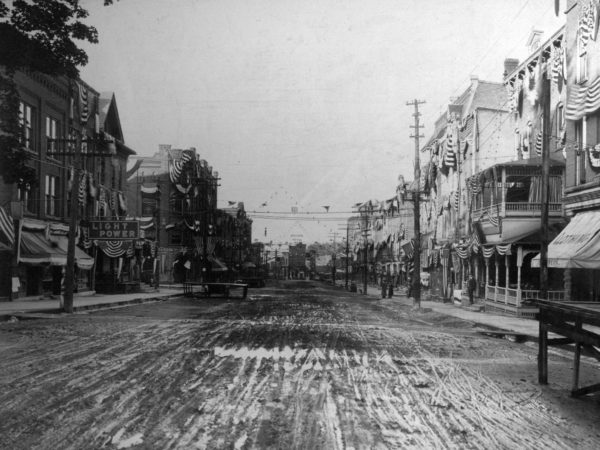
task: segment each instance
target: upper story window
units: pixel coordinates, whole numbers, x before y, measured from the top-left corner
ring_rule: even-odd
[[[560,102],[556,107],[556,126],[555,135],[558,139],[562,139],[562,134],[564,130],[565,126],[565,118],[564,105]]]
[[[46,151],[48,156],[53,156],[52,154],[58,151],[59,147],[58,139],[60,138],[59,133],[60,128],[59,123],[56,119],[47,116],[45,125],[46,141]]]
[[[580,28],[577,33],[577,83],[584,83],[588,78],[588,69],[587,46],[587,38],[586,40],[582,34],[583,32]]]
[[[33,191],[30,185],[26,184],[19,187],[17,191],[17,199],[23,202],[24,211],[30,213],[35,213],[37,212],[36,208],[36,204]]]
[[[34,126],[33,121],[35,116],[33,107],[24,102],[21,101],[19,105],[19,121],[22,131],[22,143],[25,148],[30,150],[34,150]]]
[[[106,180],[106,165],[105,158],[100,158],[100,168],[99,179],[100,183],[104,185]]]
[[[50,175],[46,175],[45,182],[45,211],[46,215],[51,216],[58,216],[58,188],[59,186],[58,177]]]
[[[587,161],[585,149],[586,143],[585,135],[586,127],[585,118],[575,123],[575,137],[576,143],[575,162],[576,160],[575,169],[575,186],[586,183],[586,177]]]

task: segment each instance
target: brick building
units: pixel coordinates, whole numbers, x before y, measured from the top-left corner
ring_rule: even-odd
[[[127,213],[123,191],[126,160],[134,151],[125,146],[114,95],[104,96],[83,81],[60,77],[51,77],[37,73],[18,72],[15,77],[20,98],[19,118],[23,133],[23,146],[29,158],[28,165],[35,170],[37,184],[0,184],[0,204],[3,224],[0,235],[0,240],[12,250],[16,234],[19,242],[18,269],[18,282],[14,283],[14,296],[60,295],[63,278],[69,233],[77,233],[77,244],[75,253],[77,290],[94,290],[97,274],[116,264],[107,257],[92,271],[98,249],[87,237],[89,220],[98,217],[122,217]],[[0,296],[9,296],[9,258],[2,258],[3,281],[0,285]],[[10,215],[11,205],[22,205],[22,219],[19,223],[20,233],[15,232]],[[77,207],[80,219],[77,230],[69,230],[68,221],[73,207]],[[74,151],[82,154],[80,176],[74,181]],[[74,182],[78,188],[77,198],[71,198],[71,187]],[[85,156],[92,152],[103,156]]]

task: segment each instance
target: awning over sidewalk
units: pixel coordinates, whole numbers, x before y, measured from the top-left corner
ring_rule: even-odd
[[[94,259],[77,246],[75,246],[75,262],[78,268],[82,270],[91,270],[94,264]],[[58,236],[54,235],[50,237],[52,243],[56,242],[54,243],[67,255],[68,243],[68,236]],[[65,266],[66,264],[66,258],[65,260]]]
[[[65,236],[52,236],[49,241],[43,233],[23,230],[20,237],[20,249],[19,262],[33,265],[48,264],[56,266],[66,266],[67,262],[67,254],[68,238]],[[75,262],[80,269],[85,270],[90,270],[93,266],[94,262],[92,258],[79,248],[75,246]]]
[[[570,268],[593,269],[600,269],[600,211],[588,211],[577,214],[555,239],[548,245],[548,267],[553,268]],[[532,258],[531,267],[540,267],[540,255],[539,254]]]
[[[22,230],[20,237],[20,250],[19,261],[20,263],[36,265],[45,264],[60,266],[66,265],[67,253],[56,244],[54,244],[45,237],[44,233],[31,231]]]

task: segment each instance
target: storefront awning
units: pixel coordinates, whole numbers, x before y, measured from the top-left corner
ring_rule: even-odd
[[[589,211],[577,214],[555,239],[548,245],[548,268],[570,268],[593,269],[600,269],[600,211]],[[539,254],[532,258],[531,267],[540,267],[540,255]]]
[[[94,264],[94,259],[77,246],[75,246],[75,263],[79,269],[84,270],[91,270]],[[67,254],[68,244],[68,236],[61,236],[51,235],[50,239],[52,243],[56,243],[57,247],[63,251],[64,251],[65,255]],[[65,260],[65,266],[66,264],[66,258]]]
[[[48,264],[58,266],[66,265],[67,252],[63,250],[55,243],[54,244],[45,237],[44,233],[22,230],[20,237],[20,250],[19,261],[20,263],[36,265],[43,264]]]

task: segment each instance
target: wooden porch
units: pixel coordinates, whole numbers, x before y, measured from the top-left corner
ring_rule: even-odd
[[[515,316],[519,317],[535,319],[539,309],[533,302],[540,299],[540,290],[527,290],[516,288],[509,288],[491,285],[486,285],[484,303],[486,312],[491,312]],[[548,291],[548,298],[541,300],[556,301],[564,301],[565,297],[565,291]]]

